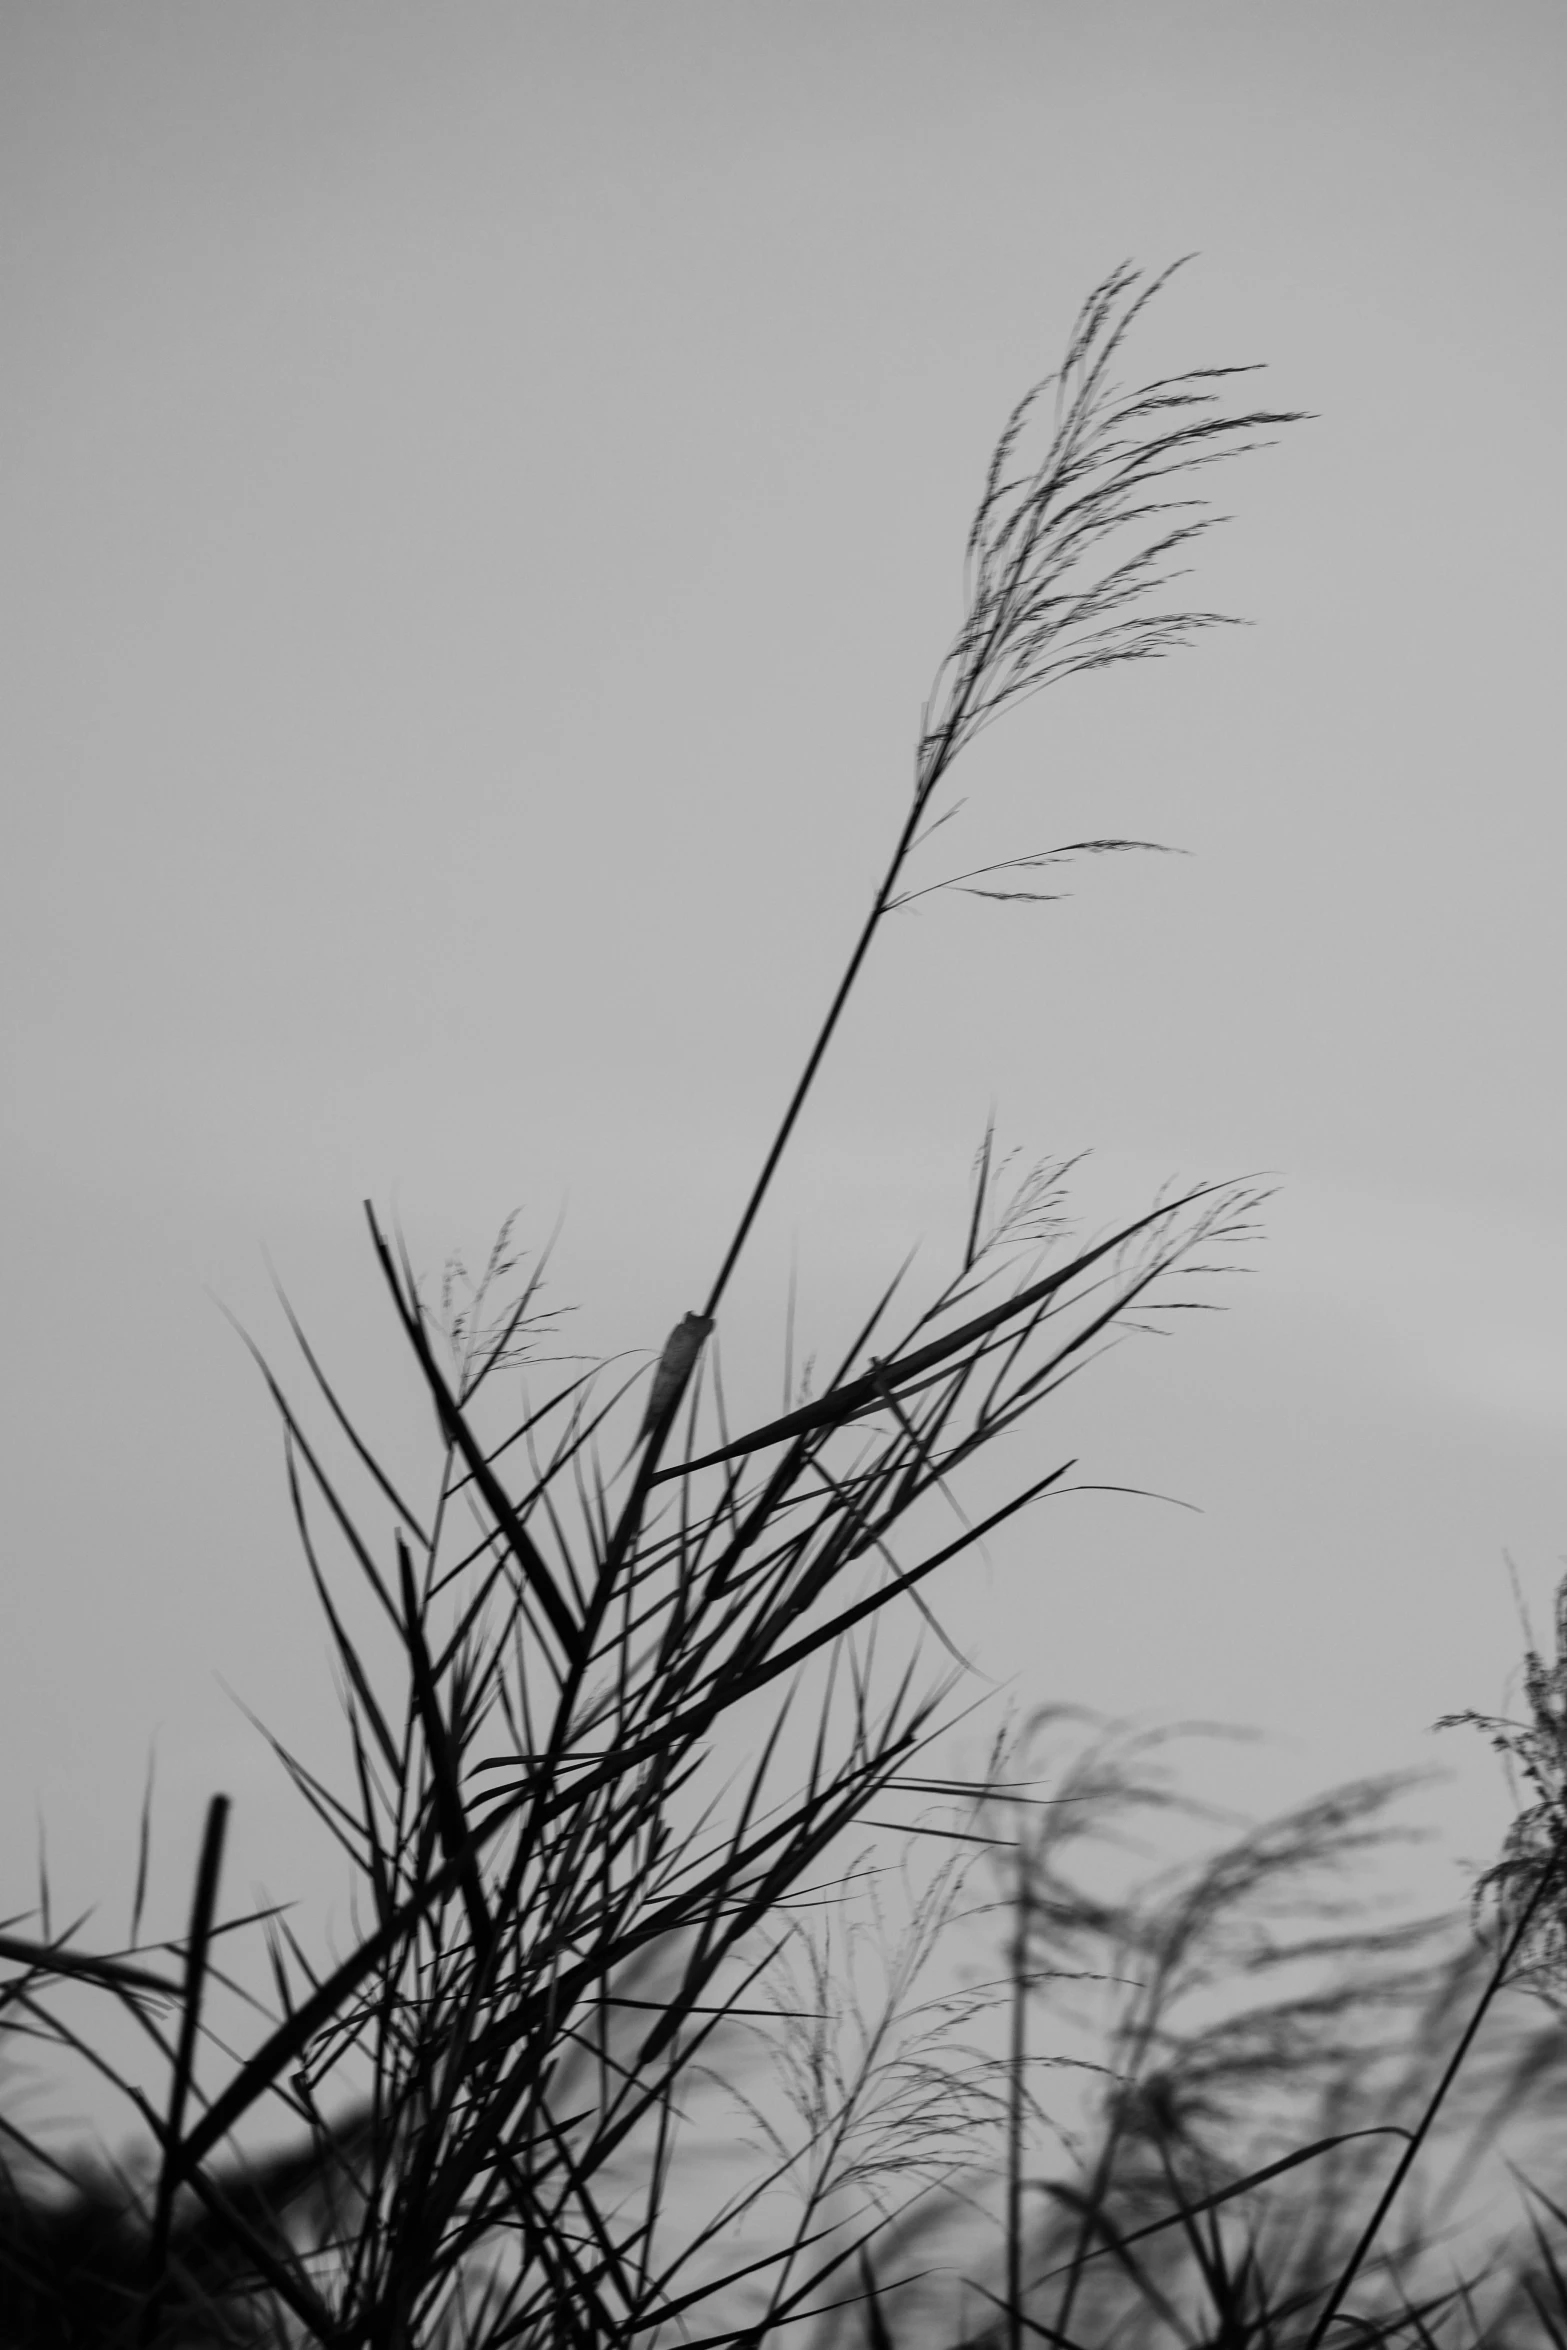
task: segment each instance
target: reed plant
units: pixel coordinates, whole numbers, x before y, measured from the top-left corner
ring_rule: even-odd
[[[278,1752],[351,1870],[360,1910],[346,1954],[308,1949],[284,1913],[223,1914],[227,1801],[212,1799],[184,1935],[124,1947],[93,1953],[40,1909],[0,1937],[9,2028],[94,2061],[128,2101],[151,2159],[87,2179],[7,2122],[11,2342],[330,2344],[341,2350],[915,2340],[909,2259],[999,2179],[1001,2266],[974,2278],[965,2340],[1261,2342],[1431,2337],[1432,2308],[1340,2311],[1355,2277],[1397,2294],[1397,2243],[1349,2231],[1369,2181],[1346,2081],[1348,2021],[1436,1998],[1416,1936],[1304,1930],[1285,1952],[1234,1927],[1246,1905],[1380,1830],[1386,1790],[1364,1788],[1228,1849],[1177,1889],[1098,1905],[1064,1875],[1066,1849],[1119,1802],[1150,1800],[1105,1759],[1036,1785],[1003,1747],[966,1780],[938,1765],[962,1672],[939,1618],[942,1570],[1070,1482],[1075,1464],[1043,1450],[1011,1488],[971,1510],[972,1477],[1112,1336],[1193,1301],[1256,1222],[1254,1185],[1194,1184],[1092,1241],[1075,1234],[1061,1163],[1008,1183],[987,1132],[949,1275],[920,1297],[902,1276],[867,1301],[852,1339],[816,1390],[789,1367],[781,1413],[739,1423],[722,1378],[722,1308],[818,1073],[884,923],[940,891],[1035,902],[1071,859],[1149,846],[1107,835],[930,874],[958,810],[953,769],[976,735],[1025,698],[1074,674],[1164,655],[1224,620],[1171,595],[1210,517],[1197,474],[1268,439],[1293,414],[1247,404],[1244,368],[1205,368],[1126,387],[1127,340],[1164,281],[1118,269],[1087,300],[1057,372],[1023,396],[1000,434],[967,543],[963,614],[921,717],[911,790],[863,924],[705,1294],[645,1371],[559,1362],[545,1263],[500,1243],[480,1278],[427,1295],[398,1236],[367,1206],[368,1242],[434,1434],[424,1485],[368,1437],[285,1300],[301,1388],[252,1347],[279,1418],[297,1532],[342,1687],[346,1755],[335,1782]],[[1040,1984],[1086,1975],[1129,1986],[1102,2060],[1111,2091],[1075,2175],[1038,2185],[1024,2163],[1040,2115],[1029,2072]],[[924,1991],[930,1960],[993,1853],[1005,1866],[1008,1962],[978,1989]],[[1358,1968],[1361,1991],[1292,1995],[1193,2038],[1178,2011],[1219,1976],[1312,1959]],[[899,1853],[954,1853],[917,1882],[901,1942],[849,1930],[890,1838]],[[265,1950],[272,2009],[250,2046],[232,2049],[211,2021],[246,1934]],[[1311,2174],[1289,2247],[1224,2231],[1273,2182]],[[163,2082],[151,2087],[73,2020],[85,1996],[129,2016]],[[1263,2103],[1316,2091],[1315,2138],[1265,2158],[1252,2143]],[[867,1947],[887,1959],[868,2009],[850,1995]],[[244,2140],[263,2118],[289,2142],[263,2161]],[[992,2010],[1008,2019],[1001,2047],[979,2045]],[[1207,2300],[1183,2310],[1181,2261]]]

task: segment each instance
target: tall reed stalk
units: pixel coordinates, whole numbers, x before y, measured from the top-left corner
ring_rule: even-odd
[[[196,2313],[234,2339],[312,2342],[342,2350],[772,2341],[830,2298],[860,2295],[875,2337],[878,2212],[829,2225],[825,2174],[795,2229],[757,2249],[746,2227],[783,2180],[846,2142],[831,2112],[702,2214],[673,2192],[686,2111],[730,2068],[800,1904],[842,1880],[846,1840],[895,1804],[968,1806],[997,1790],[934,1778],[927,1757],[954,1685],[887,1658],[877,1627],[907,1600],[933,1625],[928,1595],[942,1569],[1069,1479],[1074,1463],[1047,1454],[980,1516],[936,1517],[973,1462],[1045,1405],[1106,1333],[1179,1298],[1177,1285],[1250,1230],[1258,1195],[1245,1185],[1194,1185],[1089,1246],[1067,1240],[1056,1168],[1001,1197],[987,1137],[953,1273],[921,1306],[902,1307],[899,1282],[873,1299],[823,1391],[736,1433],[710,1346],[733,1277],[875,941],[898,909],[943,890],[1026,902],[1067,859],[1143,846],[1107,834],[920,881],[913,862],[953,817],[952,771],[973,738],[1023,699],[1074,674],[1164,655],[1223,620],[1168,598],[1209,518],[1195,476],[1292,420],[1233,397],[1246,369],[1206,367],[1126,388],[1118,378],[1130,334],[1165,278],[1120,268],[1083,305],[1059,370],[1020,400],[997,442],[967,544],[964,613],[922,714],[911,791],[871,904],[702,1303],[670,1334],[647,1392],[607,1371],[541,1378],[542,1263],[497,1314],[499,1260],[472,1311],[443,1329],[396,1237],[367,1205],[373,1258],[438,1434],[431,1501],[415,1508],[289,1315],[335,1453],[257,1350],[280,1419],[297,1530],[343,1683],[348,1761],[336,1787],[284,1759],[350,1861],[368,1915],[345,1956],[313,1961],[282,1917],[263,1919],[276,2014],[251,2048],[230,2058],[203,2030],[219,1840],[215,1827],[186,1939],[92,1957],[68,1935],[4,1938],[12,2019],[69,2038],[52,1987],[86,1984],[133,2015],[174,2082],[160,2101],[115,2071],[158,2156],[146,2193],[148,2265],[125,2284],[102,2340],[188,2342]],[[285,2117],[312,2152],[309,2224],[248,2193],[224,2151],[260,2116]]]

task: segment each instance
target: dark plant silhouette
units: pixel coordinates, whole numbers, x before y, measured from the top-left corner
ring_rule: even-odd
[[[1439,2272],[1463,2179],[1501,2117],[1561,2078],[1554,2032],[1480,2031],[1509,1982],[1559,1988],[1562,1669],[1530,1660],[1532,1725],[1508,1734],[1537,1794],[1486,1887],[1499,1904],[1491,1946],[1443,1950],[1435,1923],[1374,1927],[1334,1890],[1339,1871],[1386,1846],[1391,1785],[1343,1789],[1134,1894],[1092,1895],[1072,1864],[1127,1809],[1172,1824],[1181,1808],[1141,1748],[1103,1747],[1027,1779],[1004,1753],[966,1783],[937,1770],[958,1675],[908,1652],[921,1629],[953,1653],[937,1611],[942,1569],[1073,1478],[1075,1463],[1045,1451],[981,1509],[969,1477],[1114,1335],[1196,1301],[1255,1226],[1254,1186],[1191,1184],[1099,1239],[1074,1234],[1061,1162],[1006,1190],[987,1134],[948,1276],[924,1294],[892,1281],[814,1393],[791,1376],[781,1412],[754,1420],[724,1390],[720,1351],[730,1283],[882,924],[943,891],[1038,902],[1070,859],[1150,846],[1105,834],[976,865],[931,861],[956,838],[955,764],[978,733],[1025,698],[1070,676],[1165,654],[1221,622],[1173,593],[1203,530],[1202,469],[1263,443],[1292,414],[1247,405],[1232,367],[1123,384],[1128,338],[1164,280],[1120,269],[1084,305],[1059,370],[1020,401],[997,443],[968,542],[964,610],[921,717],[911,789],[865,918],[704,1295],[643,1370],[563,1360],[544,1263],[502,1239],[477,1283],[456,1269],[432,1304],[394,1231],[367,1209],[372,1254],[435,1435],[426,1485],[369,1440],[292,1314],[303,1396],[253,1349],[280,1418],[297,1530],[342,1682],[348,1746],[337,1780],[282,1757],[352,1867],[362,1913],[345,1953],[311,1953],[281,1911],[234,1917],[222,1903],[227,1806],[214,1798],[184,1933],[115,1950],[91,1950],[40,1907],[0,1935],[7,2024],[93,2060],[122,2089],[150,2156],[122,2173],[61,2171],[11,2122],[5,2247],[15,2343],[319,2342],[344,2350],[829,2339],[913,2343],[909,2276],[961,2197],[994,2225],[951,2341],[1190,2344],[1567,2340],[1551,2182],[1494,2277]],[[927,1994],[920,1973],[973,1886],[962,1868],[931,1879],[877,2005],[858,2017],[811,1919],[862,1884],[871,1837],[1004,1856],[1004,1964],[983,1995]],[[1103,2086],[1063,2171],[1039,2170],[1041,2032],[1074,1986],[1110,1997],[1093,2063]],[[212,2024],[248,1938],[266,1951],[273,2008],[238,2052]],[[90,1999],[112,2001],[153,2054],[152,2089],[71,2022]],[[720,2109],[728,2154],[707,2201],[691,2191]],[[293,2133],[287,2155],[258,2166],[241,2137],[261,2122]],[[975,2053],[992,2006],[1007,2014],[1003,2045]]]

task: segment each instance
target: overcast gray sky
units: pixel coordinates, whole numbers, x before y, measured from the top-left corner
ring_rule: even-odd
[[[1567,1096],[1561,1082],[1562,253],[1567,19],[1557,4],[1136,4],[409,5],[13,0],[0,17],[3,477],[5,1622],[0,1678],[6,1911],[26,1905],[41,1810],[60,1902],[124,1923],[142,1767],[157,1735],[166,1895],[178,1910],[206,1793],[235,1794],[238,1880],[310,1881],[291,1799],[224,1686],[329,1763],[332,1701],[263,1391],[217,1300],[275,1344],[265,1248],[334,1366],[394,1446],[422,1427],[362,1237],[362,1195],[399,1214],[423,1263],[484,1244],[509,1207],[536,1241],[566,1208],[555,1287],[589,1347],[650,1348],[700,1295],[902,813],[922,695],[958,615],[961,543],[995,429],[1108,268],[1197,254],[1147,319],[1133,365],[1267,360],[1266,397],[1319,418],[1215,483],[1232,523],[1201,554],[1197,599],[1255,619],[1170,662],[1067,684],[998,729],[968,764],[963,862],[1093,833],[1153,837],[1192,854],[1093,865],[1052,908],[937,900],[887,933],[724,1326],[736,1365],[773,1379],[791,1244],[806,1328],[831,1337],[921,1231],[949,1246],[986,1109],[1025,1153],[1095,1152],[1080,1181],[1090,1223],[1171,1177],[1269,1171],[1282,1186],[1230,1311],[1100,1365],[1037,1443],[1070,1442],[1084,1473],[1194,1502],[1066,1501],[973,1568],[963,1627],[1021,1698],[1251,1720],[1294,1741],[1235,1790],[1268,1801],[1364,1769],[1447,1762],[1450,1849],[1480,1855],[1505,1814],[1491,1757],[1426,1735],[1439,1713],[1499,1703],[1518,1648],[1504,1550],[1544,1619],[1567,1529]]]

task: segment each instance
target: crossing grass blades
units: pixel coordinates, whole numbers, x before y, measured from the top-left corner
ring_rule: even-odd
[[[1332,2107],[1314,2138],[1251,2177],[1196,2158],[1169,2011],[1204,1933],[1248,1895],[1358,1840],[1386,1791],[1365,1791],[1177,1887],[1108,1907],[1061,1876],[1059,1821],[1102,1817],[1104,1783],[1019,1784],[1003,1752],[971,1786],[939,1775],[929,1750],[951,1723],[958,1672],[933,1666],[942,1571],[1077,1474],[1048,1444],[1051,1399],[1110,1334],[1190,1301],[1253,1225],[1259,1195],[1248,1184],[1193,1185],[1090,1244],[1067,1224],[1064,1165],[1005,1183],[987,1134],[950,1277],[922,1303],[884,1292],[815,1393],[789,1371],[779,1414],[734,1427],[719,1371],[722,1307],[870,949],[900,909],[945,891],[1037,902],[1072,860],[1151,845],[1089,838],[946,872],[956,765],[977,734],[1027,697],[1074,674],[1164,655],[1224,621],[1172,595],[1209,517],[1197,476],[1294,419],[1245,402],[1247,369],[1207,368],[1125,389],[1127,338],[1164,282],[1123,267],[1089,297],[1057,372],[1022,398],[999,439],[968,540],[963,618],[922,713],[911,792],[865,920],[705,1298],[678,1323],[649,1377],[560,1362],[539,1263],[500,1247],[478,1282],[428,1302],[396,1236],[368,1209],[370,1248],[437,1433],[430,1485],[414,1506],[289,1313],[309,1406],[256,1354],[281,1420],[298,1533],[342,1680],[348,1749],[338,1784],[282,1758],[350,1861],[362,1908],[353,1947],[328,1962],[305,1951],[284,1915],[221,1916],[227,1803],[213,1799],[185,1935],[127,1949],[95,1956],[49,1925],[0,1938],[12,2032],[88,2054],[120,2086],[153,2151],[145,2173],[82,2172],[7,2122],[8,2343],[312,2343],[336,2350],[915,2341],[920,2243],[961,2177],[999,2180],[999,2263],[939,2341],[1293,2343],[1431,2337],[1431,2307],[1392,2301],[1374,2225],[1346,2233],[1368,2160],[1320,2031],[1291,2062]],[[1054,1975],[1155,1982],[1109,2030],[1111,2093],[1076,2187],[1026,2182],[1028,2015]],[[949,1840],[852,2061],[819,1918],[848,1901],[871,1835]],[[992,2062],[965,2054],[978,2006],[913,2000],[917,1971],[982,1868],[997,1860],[1012,1936],[998,1991],[1013,2032]],[[1281,2285],[1224,2227],[1249,2194],[1313,2164],[1339,2199]],[[274,2007],[249,2049],[230,2054],[207,2027],[244,1933],[265,1941]],[[63,1994],[112,2001],[142,2032],[166,2082],[156,2096],[84,2039]],[[753,2121],[751,2163],[704,2173],[702,2128],[726,2095]],[[967,1511],[972,1465],[1028,1424],[1034,1451],[1014,1486]],[[1394,1970],[1410,2025],[1473,1971]],[[1543,2232],[1534,2274],[1566,2342],[1559,2280]],[[1345,1930],[1329,1955],[1380,1964],[1395,1945]],[[1340,2314],[1356,2277],[1382,2294],[1377,2320]],[[1316,2006],[1274,2003],[1274,2080],[1290,2019]],[[289,2151],[247,2156],[241,2135],[264,2125]]]

